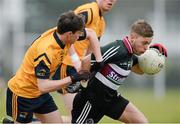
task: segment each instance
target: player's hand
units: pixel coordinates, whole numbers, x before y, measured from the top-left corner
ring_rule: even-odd
[[[79,82],[71,83],[71,84],[67,86],[66,91],[69,93],[75,93],[79,91],[81,87],[81,83],[78,81]]]
[[[71,78],[72,83],[73,83],[83,80],[88,80],[90,77],[90,72],[86,70],[83,70],[79,71],[79,72],[75,74],[70,76]]]
[[[97,72],[100,71],[103,67],[104,66],[104,62],[102,61],[100,62],[95,62],[91,67],[91,72],[95,72],[93,71]]]
[[[166,58],[167,56],[167,50],[162,44],[156,43],[151,45],[150,44],[150,48],[153,48],[158,49],[161,54],[165,55]]]

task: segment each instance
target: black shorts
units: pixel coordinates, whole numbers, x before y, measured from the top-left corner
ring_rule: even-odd
[[[113,119],[117,120],[122,114],[129,102],[128,100],[124,98],[120,95],[118,95],[117,91],[111,89],[103,84],[98,80],[96,79],[94,79],[89,82],[88,87],[85,89],[84,89],[76,95],[73,102],[72,119],[72,123],[98,123],[103,116],[105,115]]]
[[[47,93],[40,96],[36,98],[25,98],[18,96],[15,94],[8,88],[7,90],[6,103],[6,111],[7,115],[12,117],[15,121],[22,123],[27,123],[31,122],[33,117],[33,113],[42,114],[46,114],[57,110],[58,109],[51,95]]]

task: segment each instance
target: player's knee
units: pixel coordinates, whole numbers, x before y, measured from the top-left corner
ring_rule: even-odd
[[[144,114],[140,112],[141,113],[139,113],[135,116],[132,118],[131,117],[132,121],[131,119],[130,123],[134,123],[147,124],[148,123],[148,119],[144,116]]]
[[[123,122],[128,123],[148,123],[148,120],[145,116],[140,110],[135,107],[137,106],[135,106],[131,103],[129,103],[126,107],[122,115],[121,114],[121,118],[120,118]]]
[[[136,123],[139,124],[137,123],[142,124],[147,124],[148,122],[147,118],[145,117],[135,117],[133,118],[128,118],[120,119],[121,122],[128,123]]]

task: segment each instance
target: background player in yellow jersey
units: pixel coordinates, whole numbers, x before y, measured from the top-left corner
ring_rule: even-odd
[[[99,41],[104,32],[105,28],[105,21],[103,16],[106,12],[110,11],[116,2],[116,0],[95,0],[94,2],[88,3],[80,6],[76,9],[74,10],[76,14],[82,15],[83,18],[85,22],[85,26],[94,30],[96,33],[99,39]],[[73,73],[76,73],[76,70],[78,71],[79,69],[75,68],[77,69],[73,68],[73,65],[71,61],[70,56],[66,56],[64,60],[63,59],[63,63],[59,69],[55,77],[55,79],[63,78]],[[68,109],[69,115],[71,114],[72,104],[75,93],[68,93],[68,92],[65,87],[60,91],[60,96],[63,100],[65,103],[66,108]],[[74,45],[74,46],[77,53],[81,60],[90,50],[89,51],[89,47],[90,49],[88,40],[83,40],[85,41],[77,42]],[[75,85],[71,88],[72,90],[77,87]],[[60,78],[59,76],[60,74]],[[68,120],[70,120],[69,118]]]
[[[89,39],[93,48],[94,53],[96,56],[98,61],[102,61],[102,58],[99,46],[99,42],[96,35],[94,31],[89,29],[84,29],[84,24],[83,20],[81,16],[75,14],[75,13],[71,11],[61,15],[58,21],[57,27],[49,30],[44,33],[32,43],[32,44],[28,49],[26,53],[22,63],[19,69],[15,75],[9,80],[8,85],[7,94],[6,107],[7,115],[12,117],[14,121],[22,123],[28,123],[32,121],[33,113],[42,123],[61,123],[62,121],[61,117],[59,113],[52,97],[50,96],[49,92],[58,90],[62,87],[81,80],[86,80],[89,76],[88,72],[79,73],[75,75],[68,76],[60,80],[51,80],[52,76],[56,70],[58,65],[62,63],[64,57],[68,52],[72,57],[73,60],[75,52],[71,44],[73,44],[76,40],[85,38]]]

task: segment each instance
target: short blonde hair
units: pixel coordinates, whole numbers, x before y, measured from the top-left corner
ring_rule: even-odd
[[[142,20],[137,20],[139,21],[134,22],[131,28],[131,34],[132,32],[136,33],[141,36],[146,37],[153,37],[154,33],[152,27],[151,28],[150,23],[149,25],[146,21]]]

